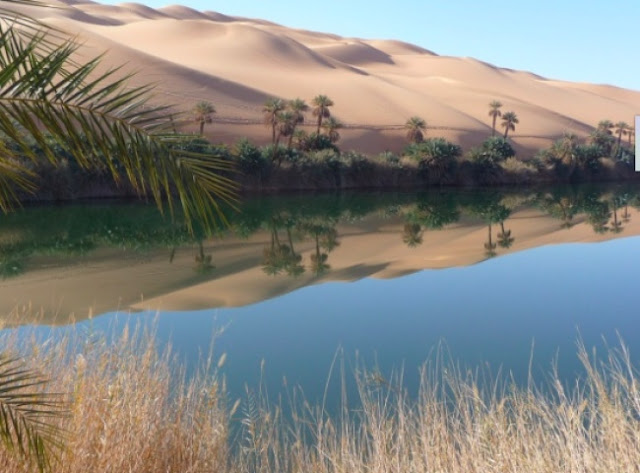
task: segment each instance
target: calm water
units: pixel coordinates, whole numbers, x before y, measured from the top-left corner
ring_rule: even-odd
[[[264,359],[263,381],[272,394],[280,391],[285,377],[289,386],[299,385],[311,400],[321,399],[334,356],[339,353],[349,374],[357,360],[387,376],[403,369],[407,387],[415,391],[419,367],[441,343],[462,367],[491,366],[491,371],[511,372],[517,381],[525,381],[530,361],[539,380],[548,374],[555,359],[561,376],[568,381],[580,375],[575,343],[579,339],[601,351],[606,341],[615,346],[619,334],[637,356],[640,351],[640,321],[637,308],[638,286],[637,266],[640,249],[640,187],[617,186],[526,192],[441,192],[426,194],[359,194],[247,199],[241,214],[232,216],[232,226],[211,238],[189,235],[179,223],[167,223],[149,206],[119,203],[27,209],[0,219],[0,308],[12,325],[38,325],[40,333],[63,332],[73,320],[96,331],[117,329],[129,322],[158,323],[158,338],[169,341],[191,364],[207,351],[214,333],[225,326],[215,345],[216,352],[228,354],[224,370],[233,396],[243,395],[245,384],[256,388]],[[338,380],[334,373],[330,393],[337,392]]]

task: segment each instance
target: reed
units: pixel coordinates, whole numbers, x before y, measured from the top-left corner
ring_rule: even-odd
[[[50,389],[69,393],[70,416],[60,421],[67,433],[67,445],[53,471],[64,473],[115,472],[343,473],[408,472],[488,473],[637,472],[640,464],[640,385],[627,348],[622,343],[599,360],[579,343],[578,354],[584,366],[584,375],[567,386],[555,374],[542,384],[517,385],[505,377],[494,378],[437,360],[423,365],[419,394],[411,399],[402,388],[402,379],[387,381],[377,374],[361,370],[356,373],[359,397],[350,408],[345,401],[339,412],[328,413],[321,405],[312,406],[294,389],[287,401],[274,404],[249,390],[241,403],[228,401],[218,369],[222,364],[207,356],[200,371],[190,376],[169,349],[157,349],[152,331],[126,330],[115,338],[94,336],[66,336],[54,343],[5,333],[2,348],[20,353],[51,376]],[[0,464],[4,473],[30,471],[15,457],[0,449]]]

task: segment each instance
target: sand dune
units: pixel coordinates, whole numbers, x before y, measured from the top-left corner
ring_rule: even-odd
[[[89,1],[62,0],[58,9],[28,9],[30,13],[79,36],[86,44],[87,55],[109,50],[108,60],[111,64],[128,63],[141,71],[136,81],[159,81],[159,99],[177,104],[186,111],[199,100],[213,101],[218,111],[217,121],[205,130],[212,140],[231,142],[244,135],[261,142],[269,141],[269,132],[260,126],[262,104],[267,97],[302,98],[308,100],[320,93],[329,95],[335,102],[334,115],[350,126],[342,132],[343,146],[376,153],[384,149],[399,150],[403,145],[401,125],[412,115],[422,116],[431,128],[427,134],[457,140],[466,147],[479,143],[490,131],[487,103],[495,98],[503,102],[505,111],[514,110],[521,120],[513,137],[517,149],[527,152],[556,138],[567,130],[584,137],[598,121],[605,118],[630,123],[640,108],[640,92],[610,86],[549,80],[530,72],[506,69],[474,59],[442,56],[423,48],[396,40],[345,38],[332,34],[293,29],[264,20],[234,17],[211,11],[201,12],[178,4],[156,9],[136,3],[109,6]],[[248,123],[244,128],[237,123]]]

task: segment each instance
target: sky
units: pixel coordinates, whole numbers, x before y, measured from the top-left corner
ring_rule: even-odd
[[[530,71],[549,78],[614,85],[640,90],[640,0],[619,0],[612,4],[591,0],[395,0],[391,1],[353,0],[324,0],[320,2],[284,0],[137,0],[154,8],[179,3],[200,10],[211,10],[230,15],[264,19],[292,27],[367,39],[396,39],[416,44],[441,55],[473,57],[502,67]],[[99,0],[103,3],[117,4],[121,2],[110,0]]]

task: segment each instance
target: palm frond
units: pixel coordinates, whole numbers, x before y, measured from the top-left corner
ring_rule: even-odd
[[[0,353],[0,439],[7,449],[15,451],[28,460],[35,462],[41,472],[50,470],[62,447],[64,432],[58,425],[58,421],[66,415],[65,404],[61,396],[42,392],[47,383],[38,373],[26,367],[20,358],[4,353]]]
[[[88,168],[99,163],[107,168],[117,183],[125,177],[140,195],[151,195],[160,209],[168,207],[172,215],[174,208],[170,196],[176,194],[180,201],[188,225],[197,219],[205,228],[212,229],[218,218],[225,219],[221,209],[221,202],[234,203],[236,184],[230,177],[233,170],[232,163],[219,156],[187,152],[182,148],[193,136],[173,132],[175,114],[168,106],[151,105],[152,86],[129,87],[130,74],[118,79],[119,69],[100,72],[101,56],[83,64],[73,64],[72,57],[79,47],[74,41],[66,41],[54,49],[46,48],[44,33],[27,38],[17,34],[15,26],[0,27],[0,132],[15,143],[29,159],[38,159],[32,150],[34,142],[54,164],[58,159],[49,146],[52,139],[74,156],[80,166]],[[4,179],[20,184],[29,178],[24,175],[4,172]],[[12,202],[10,193],[0,191],[0,208],[6,210]],[[0,154],[0,162],[5,161],[5,154]]]

